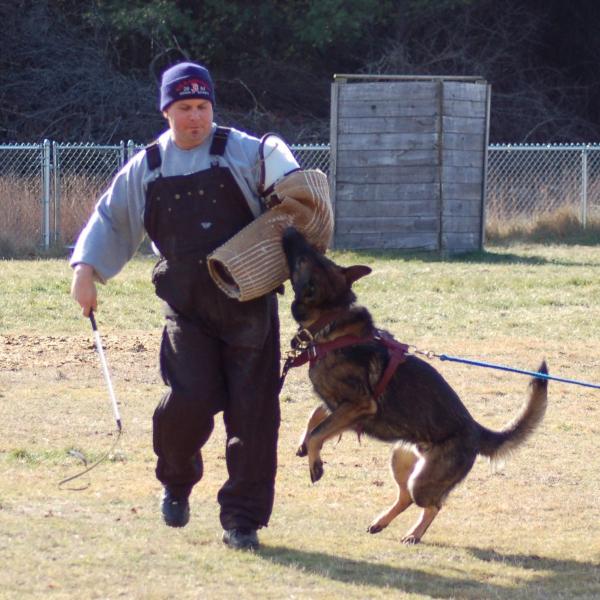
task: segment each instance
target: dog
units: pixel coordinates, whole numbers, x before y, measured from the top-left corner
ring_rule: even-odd
[[[501,431],[493,431],[476,422],[456,393],[437,370],[426,361],[406,352],[407,347],[395,342],[387,332],[377,329],[367,308],[357,305],[352,284],[372,271],[367,265],[342,267],[315,250],[295,228],[289,227],[283,232],[282,243],[289,269],[294,296],[291,306],[292,315],[300,327],[294,342],[310,360],[309,377],[317,394],[324,402],[311,413],[297,452],[299,456],[307,456],[312,483],[319,480],[324,472],[320,451],[325,441],[351,430],[394,444],[390,467],[398,488],[396,501],[373,520],[366,531],[373,534],[380,532],[398,515],[414,503],[422,509],[419,519],[402,539],[403,543],[418,544],[438,513],[451,490],[467,476],[479,454],[496,461],[522,444],[543,419],[547,404],[547,379],[536,377],[531,378],[529,397],[519,415]],[[542,375],[549,373],[544,360],[537,371]]]

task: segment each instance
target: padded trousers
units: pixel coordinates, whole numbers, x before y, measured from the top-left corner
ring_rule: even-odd
[[[156,408],[153,419],[153,438],[154,448],[157,458],[156,477],[176,495],[189,496],[193,486],[201,480],[204,470],[202,448],[213,431],[215,415],[222,410],[226,434],[225,453],[228,477],[218,494],[221,523],[224,529],[239,527],[259,528],[268,524],[273,505],[277,457],[277,440],[280,421],[280,411],[278,398],[280,358],[279,341],[279,327],[276,298],[271,295],[244,304],[226,297],[215,288],[213,314],[222,315],[223,323],[202,323],[184,316],[166,305],[166,322],[163,332],[160,354],[161,371],[165,382],[170,388]],[[232,304],[233,310],[218,310],[220,306]]]

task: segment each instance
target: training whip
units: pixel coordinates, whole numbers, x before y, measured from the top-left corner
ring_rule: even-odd
[[[86,457],[81,453],[76,451],[71,451],[70,454],[80,459],[86,467],[84,470],[59,482],[59,488],[64,484],[78,478],[87,473],[104,461],[116,447],[122,433],[122,425],[118,405],[104,352],[100,335],[93,312],[90,310],[89,317],[92,327],[95,345],[101,364],[102,370],[107,386],[117,427],[117,436],[110,449],[95,462],[88,467]],[[70,488],[68,489],[82,490],[87,488],[88,486],[81,488]]]
[[[121,433],[122,427],[118,405],[110,376],[106,359],[104,353],[102,343],[93,312],[90,310],[89,318],[92,326],[96,349],[100,358],[102,369],[109,393],[110,398],[112,403],[113,411],[118,430]]]

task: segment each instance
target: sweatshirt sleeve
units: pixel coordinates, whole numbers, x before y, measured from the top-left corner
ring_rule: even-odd
[[[139,246],[144,236],[143,218],[145,202],[145,194],[143,180],[144,171],[142,158],[139,154],[116,175],[108,189],[100,198],[91,217],[78,237],[70,262],[71,267],[83,262],[93,266],[99,281],[103,283],[117,274],[131,258]]]

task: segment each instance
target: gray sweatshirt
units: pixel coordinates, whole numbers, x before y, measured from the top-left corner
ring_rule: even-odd
[[[176,146],[172,139],[171,131],[167,130],[158,138],[162,159],[160,169],[149,171],[145,157],[145,150],[140,151],[118,172],[107,191],[101,196],[91,217],[79,236],[70,261],[71,266],[86,262],[94,267],[97,278],[103,283],[118,273],[131,258],[139,246],[145,234],[143,221],[147,184],[161,174],[166,177],[186,175],[210,168],[211,162],[218,160],[220,165],[230,169],[254,216],[258,216],[261,211],[257,188],[260,174],[258,156],[259,140],[233,128],[229,136],[224,155],[219,157],[209,155],[212,135],[202,144],[190,150],[183,150]],[[213,122],[213,133],[217,126]]]

